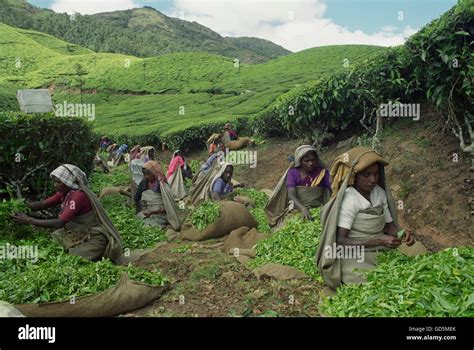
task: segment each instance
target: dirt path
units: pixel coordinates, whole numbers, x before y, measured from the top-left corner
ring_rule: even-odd
[[[319,292],[323,286],[319,283],[306,280],[292,280],[288,281],[262,280],[257,279],[252,272],[241,264],[232,256],[225,255],[218,250],[219,242],[215,240],[201,243],[177,242],[163,244],[151,253],[141,258],[136,264],[150,270],[159,269],[169,278],[172,285],[171,290],[160,299],[144,308],[125,314],[126,317],[174,317],[259,316],[318,316]]]

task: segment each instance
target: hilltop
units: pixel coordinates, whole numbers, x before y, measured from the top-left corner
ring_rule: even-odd
[[[227,38],[198,23],[169,17],[151,7],[138,8],[129,10],[89,15],[76,15],[73,19],[67,14],[60,14],[50,10],[38,8],[23,0],[0,0],[0,22],[25,29],[35,30],[49,34],[61,39],[90,49],[96,52],[105,52],[118,53],[140,57],[148,57],[157,56],[173,52],[190,51],[199,51],[221,55],[248,63],[260,63],[291,53],[284,48],[269,41],[255,38]]]

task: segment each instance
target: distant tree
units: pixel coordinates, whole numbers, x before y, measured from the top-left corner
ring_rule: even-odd
[[[82,94],[83,90],[83,86],[85,82],[84,78],[83,78],[87,73],[87,72],[81,64],[77,63],[74,66],[76,78],[75,78],[80,90],[80,97],[81,105],[83,102],[83,96]]]

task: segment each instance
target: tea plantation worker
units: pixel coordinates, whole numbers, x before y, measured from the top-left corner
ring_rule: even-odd
[[[143,220],[147,226],[156,226],[164,228],[169,222],[175,230],[180,230],[180,222],[177,214],[177,210],[170,187],[166,182],[166,178],[159,163],[155,161],[148,161],[143,166],[143,172],[144,178],[138,186],[134,199],[137,211],[137,217]]]
[[[106,150],[106,151],[108,154],[108,161],[112,161],[114,157],[115,153],[119,146],[115,143],[110,143]]]
[[[128,149],[128,145],[126,144],[121,144],[119,148],[117,150],[115,154],[115,159],[117,159],[123,155],[124,155],[124,154],[127,150]]]
[[[111,143],[110,138],[109,140],[108,136],[105,135],[101,137],[99,145],[100,150],[105,151],[107,148]]]
[[[140,152],[141,146],[139,145],[135,145],[130,151],[130,162],[135,159],[140,159]]]
[[[155,156],[156,152],[154,147],[150,146],[144,146],[146,147],[141,147],[137,150],[132,149],[131,154],[131,159],[129,164],[129,168],[132,175],[132,178],[130,186],[130,193],[132,198],[134,198],[139,184],[144,178],[143,172],[142,170],[145,163],[151,160],[155,160]],[[132,151],[133,151],[133,158],[132,155]]]
[[[232,179],[234,167],[228,163],[223,163],[220,170],[215,176],[211,184],[211,195],[213,200],[218,201],[226,199],[230,199],[230,196],[234,189],[232,183]]]
[[[371,148],[357,147],[335,158],[331,170],[333,196],[321,211],[321,217],[323,229],[321,240],[317,253],[317,265],[327,285],[334,290],[342,284],[354,284],[363,283],[366,279],[365,272],[376,267],[376,257],[380,251],[392,249],[399,247],[408,255],[414,255],[426,252],[425,248],[418,241],[415,247],[415,240],[411,231],[406,229],[403,238],[398,238],[397,234],[400,230],[397,220],[397,214],[395,205],[384,169],[389,163]],[[337,245],[352,248],[352,253],[342,256],[333,253]]]
[[[216,175],[220,169],[220,162],[222,153],[215,153],[210,155],[209,155],[207,160],[203,163],[198,171],[193,178],[191,187],[189,191],[189,198],[193,205],[197,205],[204,200],[211,199],[212,197],[210,189],[211,189],[211,185]]]
[[[205,162],[201,165],[200,170],[203,174],[205,174],[210,171],[210,170],[214,164],[218,163],[221,158],[223,158],[223,153],[214,153],[210,155]]]
[[[279,181],[273,193],[266,206],[265,210],[271,226],[280,226],[288,213],[294,209],[300,210],[304,219],[312,220],[309,209],[321,206],[329,200],[331,192],[330,178],[329,172],[318,156],[316,148],[309,145],[304,145],[297,148],[294,155],[294,161],[287,170]]]
[[[121,145],[115,150],[117,151],[113,151],[112,160],[108,165],[114,167],[118,166],[125,163],[126,162],[125,155],[126,152],[128,148],[128,146],[127,144],[123,144]]]
[[[173,196],[175,201],[179,201],[186,197],[187,195],[186,187],[184,182],[185,178],[193,179],[193,176],[191,168],[187,162],[182,151],[178,150],[174,152],[171,162],[168,167],[167,177],[167,181],[171,188]]]
[[[144,161],[145,163],[151,160],[157,160],[156,157],[156,150],[154,147],[150,146],[146,146],[141,148],[140,149],[140,159]]]
[[[216,153],[223,152],[225,151],[225,148],[220,138],[220,135],[218,135],[212,140],[209,146],[208,153],[209,156]]]
[[[178,150],[176,150],[173,154],[172,160],[171,161],[168,167],[167,175],[166,178],[169,179],[178,169],[179,168],[181,170],[183,178],[187,178],[192,179],[193,175],[192,174],[192,170],[188,163],[187,162],[182,151]]]
[[[226,123],[224,127],[224,133],[227,133],[229,137],[230,141],[237,140],[238,138],[238,136],[235,130],[233,130],[232,125],[230,123]]]
[[[15,214],[12,219],[21,224],[29,224],[41,227],[58,229],[52,233],[52,238],[59,242],[69,254],[79,256],[92,261],[97,261],[104,257],[110,259],[114,262],[119,263],[122,256],[122,238],[110,220],[97,197],[88,189],[86,175],[80,168],[70,164],[64,164],[55,169],[51,174],[57,193],[43,201],[28,203],[29,208],[34,211],[46,209],[58,204],[62,205],[58,218],[46,220],[34,218],[24,213]]]
[[[107,162],[98,154],[100,153],[96,153],[95,157],[94,155],[93,163],[95,168],[99,167],[103,173],[109,173],[110,169],[108,167]]]

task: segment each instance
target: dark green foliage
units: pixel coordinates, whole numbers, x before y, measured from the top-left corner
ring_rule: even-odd
[[[232,59],[202,52],[178,52],[145,59],[115,54],[98,54],[84,48],[78,47],[46,34],[12,27],[0,23],[0,58],[4,61],[0,66],[0,79],[33,88],[55,85],[54,104],[73,103],[83,103],[95,104],[97,117],[94,127],[98,133],[107,134],[119,143],[158,145],[163,142],[172,148],[204,147],[208,135],[220,131],[225,123],[239,119],[236,124],[237,130],[241,135],[250,135],[268,130],[268,126],[276,126],[277,131],[283,129],[272,121],[264,121],[262,131],[254,123],[255,117],[274,102],[277,97],[305,82],[343,70],[343,58],[350,60],[351,64],[386,49],[380,47],[360,45],[332,46],[310,49],[282,57],[263,64],[253,65],[243,64],[235,68]],[[18,69],[15,64],[17,57],[21,57],[21,65]],[[4,95],[14,99],[14,89]]]
[[[367,124],[373,124],[374,117],[380,104],[395,100],[404,103],[414,103],[417,99],[425,97],[441,110],[448,120],[454,119],[454,126],[457,130],[456,119],[467,138],[469,119],[472,126],[473,63],[471,55],[472,49],[472,36],[474,32],[473,15],[468,9],[460,4],[452,9],[411,37],[404,46],[392,48],[344,72],[325,77],[314,83],[309,83],[282,96],[255,119],[256,127],[266,134],[306,135],[309,139],[325,133],[339,134],[344,131],[355,132],[361,128],[359,121],[363,116],[367,116]]]
[[[29,210],[24,200],[25,199],[18,199],[14,198],[12,193],[6,191],[9,199],[0,200],[0,238],[3,237],[14,238],[27,236],[27,235],[31,234],[32,230],[31,226],[18,225],[11,219],[11,215],[22,212],[27,213]]]
[[[96,141],[90,126],[85,120],[79,118],[57,117],[51,114],[39,114],[29,115],[17,113],[0,112],[0,131],[2,138],[0,145],[0,188],[10,186],[15,190],[17,195],[21,193],[37,194],[45,195],[51,188],[50,172],[60,165],[66,163],[76,165],[88,174],[93,168],[92,160],[95,153]]]
[[[134,266],[122,267],[113,264],[107,259],[94,263],[80,257],[69,255],[63,252],[61,248],[48,238],[39,236],[33,239],[14,241],[16,247],[21,246],[38,247],[38,262],[31,259],[18,259],[4,258],[0,259],[0,299],[13,304],[36,303],[67,300],[101,292],[115,285],[123,273],[127,272],[131,279],[152,285],[165,285],[166,279],[157,271],[151,272]],[[6,247],[7,241],[0,241],[1,248]]]

